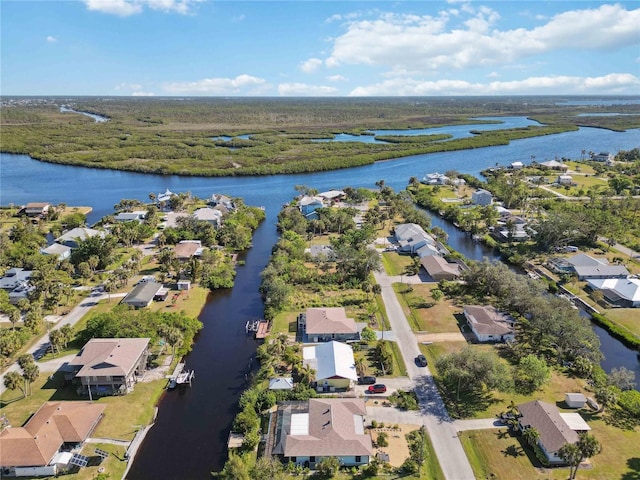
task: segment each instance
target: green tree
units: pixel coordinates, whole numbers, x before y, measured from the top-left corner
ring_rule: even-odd
[[[4,376],[4,385],[7,389],[12,390],[20,389],[24,398],[26,396],[25,383],[23,377],[18,372],[14,371],[9,371]]]
[[[596,400],[599,404],[600,408],[599,412],[604,412],[605,410],[614,406],[617,404],[620,391],[617,387],[613,386],[606,386],[596,390],[595,395]]]
[[[334,456],[327,457],[323,457],[322,459],[316,467],[318,474],[323,478],[333,478],[337,474],[340,467],[340,462],[338,458]]]
[[[212,477],[224,480],[251,480],[250,471],[246,458],[234,453],[230,453],[228,458],[222,471],[217,473],[212,472]]]
[[[261,456],[257,461],[251,473],[252,480],[286,480],[287,476],[284,469],[284,466],[281,461],[274,457],[268,456]]]
[[[522,391],[526,393],[530,393],[540,389],[550,378],[551,372],[544,359],[540,358],[533,354],[529,354],[521,359],[516,369],[515,376],[516,386]]]
[[[38,366],[32,361],[31,363],[24,366],[23,371],[22,377],[23,377],[27,386],[28,394],[31,395],[32,393],[31,385],[38,377],[40,372]]]
[[[528,444],[533,448],[535,448],[540,438],[540,433],[536,428],[530,427],[525,429],[523,433],[523,437]]]

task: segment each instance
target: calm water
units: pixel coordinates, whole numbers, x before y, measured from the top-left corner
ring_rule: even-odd
[[[60,108],[60,112],[67,113],[73,113],[82,115],[87,116],[93,119],[97,123],[101,123],[106,122],[110,119],[109,118],[95,114],[90,113],[86,112],[77,111],[66,107],[65,106],[61,106]]]
[[[148,201],[149,193],[164,192],[167,188],[174,192],[189,192],[203,198],[218,192],[245,198],[246,204],[266,206],[267,218],[255,233],[252,249],[247,253],[245,266],[239,267],[235,289],[213,294],[199,317],[206,326],[199,335],[193,351],[186,360],[189,367],[196,371],[193,388],[166,393],[160,403],[157,424],[152,428],[137,457],[129,479],[183,478],[209,478],[209,471],[221,469],[226,457],[226,440],[239,396],[245,386],[245,375],[254,366],[255,342],[244,335],[245,320],[260,318],[263,312],[258,290],[260,272],[267,263],[271,248],[277,239],[275,224],[279,207],[296,195],[295,185],[309,185],[321,191],[348,186],[374,188],[375,182],[382,179],[395,190],[404,189],[410,176],[421,178],[428,172],[454,170],[478,175],[480,170],[496,164],[505,165],[517,160],[527,162],[533,157],[539,161],[557,157],[580,158],[580,150],[616,152],[640,146],[640,131],[612,132],[602,129],[582,128],[577,132],[514,141],[510,145],[465,151],[413,156],[363,167],[311,174],[258,177],[210,178],[151,175],[56,165],[35,161],[24,155],[0,154],[0,204],[22,204],[35,201],[93,206],[94,210],[89,216],[90,224],[113,211],[113,206],[124,198]],[[605,369],[623,365],[635,371],[640,379],[640,367],[634,353],[596,327],[606,356]],[[470,258],[481,259],[493,254],[441,219],[434,218],[433,223],[448,232],[450,245]]]

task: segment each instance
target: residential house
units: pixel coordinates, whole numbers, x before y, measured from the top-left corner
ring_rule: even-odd
[[[538,445],[550,464],[563,464],[565,463],[558,453],[563,446],[569,443],[575,443],[579,440],[578,433],[572,429],[566,421],[561,415],[558,409],[555,405],[536,400],[516,406],[520,414],[518,419],[519,427],[523,432],[528,428],[535,428],[539,434]]]
[[[59,261],[65,260],[70,257],[72,249],[66,245],[62,245],[58,243],[54,243],[49,246],[40,250],[43,255],[51,255],[57,257]]]
[[[395,234],[396,240],[399,245],[397,249],[398,253],[413,254],[417,255],[421,258],[430,255],[441,255],[449,252],[441,245],[419,225],[411,223],[409,224],[402,224],[395,226]]]
[[[33,271],[15,267],[8,270],[2,278],[0,278],[0,288],[11,291],[26,282],[32,277]]]
[[[302,214],[308,219],[317,219],[317,213],[313,213],[318,209],[324,207],[323,199],[318,196],[304,196],[298,201],[299,208]]]
[[[269,379],[269,383],[268,390],[293,390],[294,384],[292,377],[277,377]]]
[[[318,391],[326,391],[345,390],[350,388],[352,382],[357,381],[357,375],[355,367],[355,363],[352,346],[346,344],[334,341],[303,347],[303,364],[315,371],[314,381]]]
[[[601,266],[575,266],[574,268],[579,280],[604,279],[626,279],[629,275],[629,271],[622,265],[603,265]]]
[[[317,196],[328,202],[335,203],[340,201],[344,199],[345,195],[346,195],[344,191],[338,190],[331,190],[319,193]]]
[[[81,386],[86,393],[90,387],[92,395],[125,394],[132,391],[139,377],[146,371],[150,338],[95,338],[87,342],[77,355],[68,364],[72,371],[71,378],[80,380]]]
[[[425,175],[421,181],[421,183],[429,185],[444,185],[449,184],[450,180],[448,176],[437,172],[431,173]]]
[[[588,280],[588,286],[593,290],[597,290],[601,291],[606,300],[613,305],[626,308],[635,308],[640,307],[640,280],[633,278],[625,278],[607,279],[602,278],[598,279],[592,279]]]
[[[233,201],[230,197],[220,194],[213,194],[209,200],[208,204],[214,207],[224,207],[228,211],[232,211],[235,207]]]
[[[194,219],[207,222],[211,224],[216,228],[220,227],[222,223],[223,212],[221,210],[214,208],[205,207],[195,210],[192,215]]]
[[[32,218],[41,217],[47,214],[50,208],[51,208],[51,204],[44,202],[30,202],[24,207],[22,211],[25,215]]]
[[[163,193],[158,193],[156,197],[156,201],[161,205],[165,204],[165,206],[175,194],[168,189]]]
[[[62,245],[66,246],[72,249],[78,248],[80,243],[81,242],[93,237],[98,236],[105,237],[105,232],[89,228],[83,227],[78,227],[70,230],[56,239],[55,242]]]
[[[608,152],[600,152],[602,153],[592,155],[590,158],[593,161],[606,163],[607,165],[611,165],[614,163],[614,159],[615,159],[614,155]]]
[[[563,274],[571,274],[575,273],[575,267],[599,267],[608,265],[608,261],[605,257],[599,258],[595,258],[583,253],[579,253],[571,257],[557,257],[549,259],[547,266],[556,273]]]
[[[193,257],[198,257],[202,255],[203,249],[201,241],[197,240],[185,240],[179,242],[174,248],[174,252],[177,260],[183,262],[187,261]]]
[[[515,162],[511,162],[510,167],[512,168],[510,169],[517,170],[522,169],[524,166],[523,162],[517,161]]]
[[[478,189],[472,193],[472,204],[482,206],[492,205],[493,201],[493,195],[488,191],[484,189]]]
[[[433,255],[421,257],[420,262],[427,273],[434,281],[447,280],[454,280],[460,276],[460,265],[456,263],[450,263],[445,259],[439,256]]]
[[[140,283],[133,288],[124,298],[121,302],[137,309],[148,307],[156,298],[163,295],[166,297],[166,293],[162,290],[166,290],[161,283],[157,283],[153,280],[148,282]]]
[[[102,418],[106,405],[81,401],[51,401],[43,404],[23,427],[5,427],[0,434],[0,468],[2,476],[13,477],[57,476],[71,467],[72,450],[78,450],[95,429]]]
[[[501,219],[504,219],[512,216],[513,215],[511,211],[501,205],[494,205],[494,208],[498,214],[499,214]]]
[[[301,402],[285,402],[278,404],[275,421],[270,422],[271,427],[275,429],[274,433],[269,432],[268,438],[272,438],[271,453],[285,461],[314,469],[326,457],[337,457],[342,466],[356,466],[368,464],[373,453],[371,437],[366,432],[364,426],[366,411],[364,400],[353,398],[314,398]]]
[[[146,217],[147,211],[134,211],[132,212],[122,212],[118,214],[114,217],[115,221],[120,222],[138,221],[138,222],[142,223]]]
[[[565,164],[557,161],[558,160],[550,160],[552,161],[548,161],[540,163],[539,166],[542,169],[560,170],[565,171],[569,169],[568,165]]]
[[[479,342],[500,342],[513,341],[515,338],[515,332],[514,328],[515,320],[509,314],[498,312],[493,306],[465,305],[463,309],[464,316],[467,320],[468,324]]]
[[[556,182],[560,185],[572,185],[573,183],[573,179],[571,175],[563,174],[558,176]]]
[[[354,318],[348,318],[344,307],[333,307],[329,308],[308,308],[305,313],[300,314],[298,318],[298,327],[301,332],[307,336],[308,341],[317,342],[321,342],[335,340],[339,341],[358,340],[360,337]]]
[[[14,289],[9,292],[9,302],[14,305],[18,303],[21,299],[28,299],[31,293],[31,292],[35,291],[36,287],[27,282],[24,282]]]
[[[502,218],[498,222],[498,224],[493,233],[494,237],[501,241],[525,241],[531,239],[530,234],[526,227],[527,223],[526,220],[521,217],[512,215],[508,217]]]

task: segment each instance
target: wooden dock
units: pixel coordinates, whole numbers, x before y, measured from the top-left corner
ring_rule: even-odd
[[[248,320],[245,326],[246,334],[253,334],[256,339],[264,339],[269,334],[270,330],[270,322],[263,320]]]
[[[190,387],[195,376],[194,370],[186,370],[186,364],[180,361],[176,366],[172,375],[168,376],[169,380],[168,389],[173,389],[178,386],[188,384]]]

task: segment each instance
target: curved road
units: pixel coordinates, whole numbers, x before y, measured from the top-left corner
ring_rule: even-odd
[[[449,480],[476,480],[472,469],[460,442],[457,429],[449,416],[443,401],[438,391],[431,373],[427,367],[417,367],[414,361],[415,357],[420,354],[416,337],[410,328],[401,306],[392,287],[392,279],[382,272],[374,272],[375,278],[381,288],[381,293],[392,329],[396,335],[398,345],[406,365],[408,374],[414,383],[416,392],[421,408],[422,419],[432,442],[437,457],[445,477]]]

